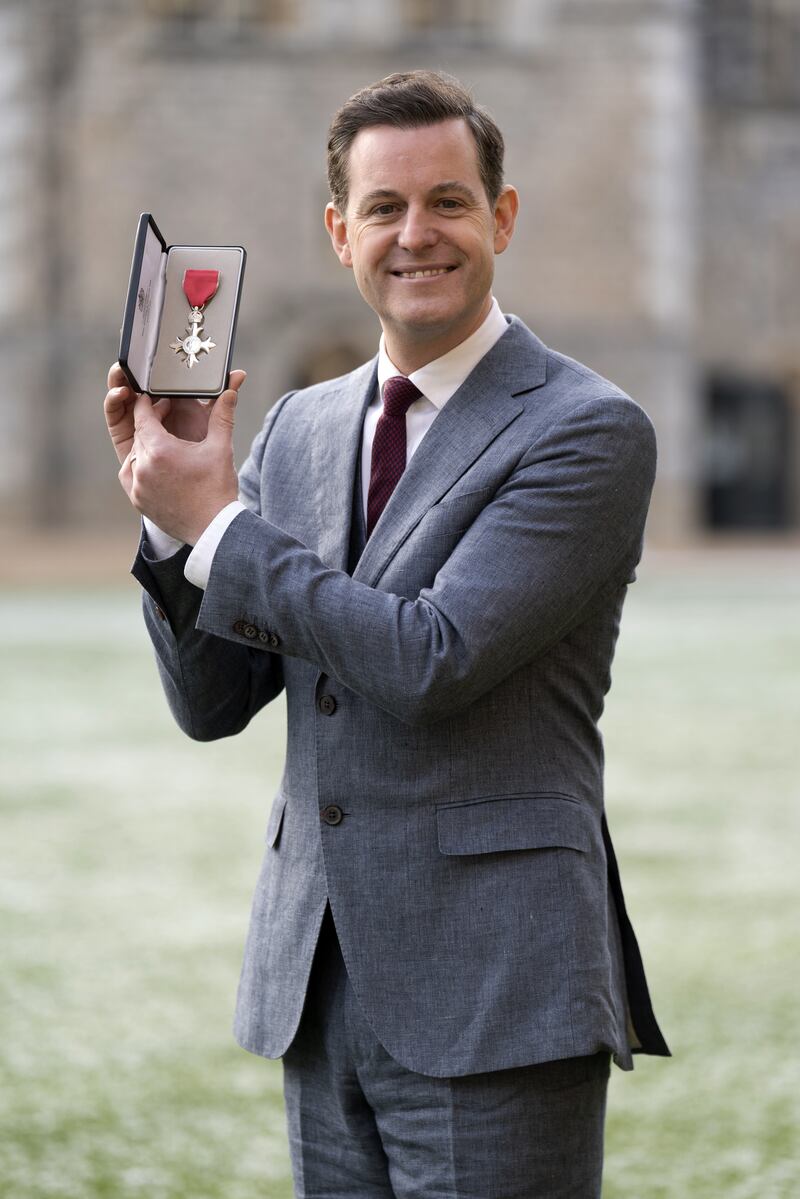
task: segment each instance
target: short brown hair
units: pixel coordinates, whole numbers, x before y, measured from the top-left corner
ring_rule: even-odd
[[[425,126],[452,119],[462,119],[468,124],[476,143],[480,175],[490,203],[495,205],[503,186],[504,139],[496,123],[486,110],[475,104],[469,92],[453,77],[440,72],[417,70],[410,72],[393,74],[358,91],[336,113],[330,126],[327,156],[328,180],[333,204],[340,213],[345,213],[348,197],[348,160],[350,148],[357,134],[365,127],[388,125],[404,129]]]

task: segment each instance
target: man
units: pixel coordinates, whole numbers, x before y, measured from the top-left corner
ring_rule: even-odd
[[[198,740],[234,734],[285,687],[288,707],[287,765],[270,817],[240,985],[235,1032],[242,1046],[269,1057],[283,1056],[293,1171],[298,1196],[507,1199],[599,1196],[608,1056],[630,1069],[632,1050],[668,1054],[653,1014],[603,815],[601,713],[624,594],[638,560],[656,459],[652,427],[643,412],[614,385],[546,347],[517,319],[503,317],[492,296],[493,260],[512,240],[519,197],[502,179],[503,136],[456,81],[427,71],[392,76],[352,96],[333,120],[329,145],[330,202],[325,217],[333,248],[380,319],[383,334],[377,358],[343,378],[286,395],[272,409],[237,482],[230,435],[241,371],[212,409],[131,396],[114,367],[105,408],[125,488],[147,529],[133,570],[146,589],[145,612],[169,702],[181,727]]]

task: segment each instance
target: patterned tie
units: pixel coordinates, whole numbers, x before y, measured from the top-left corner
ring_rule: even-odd
[[[383,389],[383,412],[377,424],[372,445],[371,468],[367,507],[367,538],[371,533],[406,466],[406,412],[409,407],[422,393],[406,376],[397,376],[386,380]]]

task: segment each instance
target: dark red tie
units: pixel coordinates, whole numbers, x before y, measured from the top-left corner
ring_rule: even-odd
[[[367,538],[371,533],[406,466],[406,412],[409,407],[422,393],[406,376],[396,376],[387,380],[383,387],[383,411],[376,427],[372,447],[370,480],[367,505]]]

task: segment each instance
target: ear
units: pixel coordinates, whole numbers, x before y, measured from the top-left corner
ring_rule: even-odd
[[[325,210],[325,224],[330,237],[333,248],[341,264],[346,267],[352,268],[352,259],[348,237],[345,219],[333,204],[329,203]]]
[[[495,205],[494,217],[495,225],[494,250],[496,254],[502,253],[507,247],[513,235],[519,206],[519,196],[517,191],[512,185],[505,185]]]

